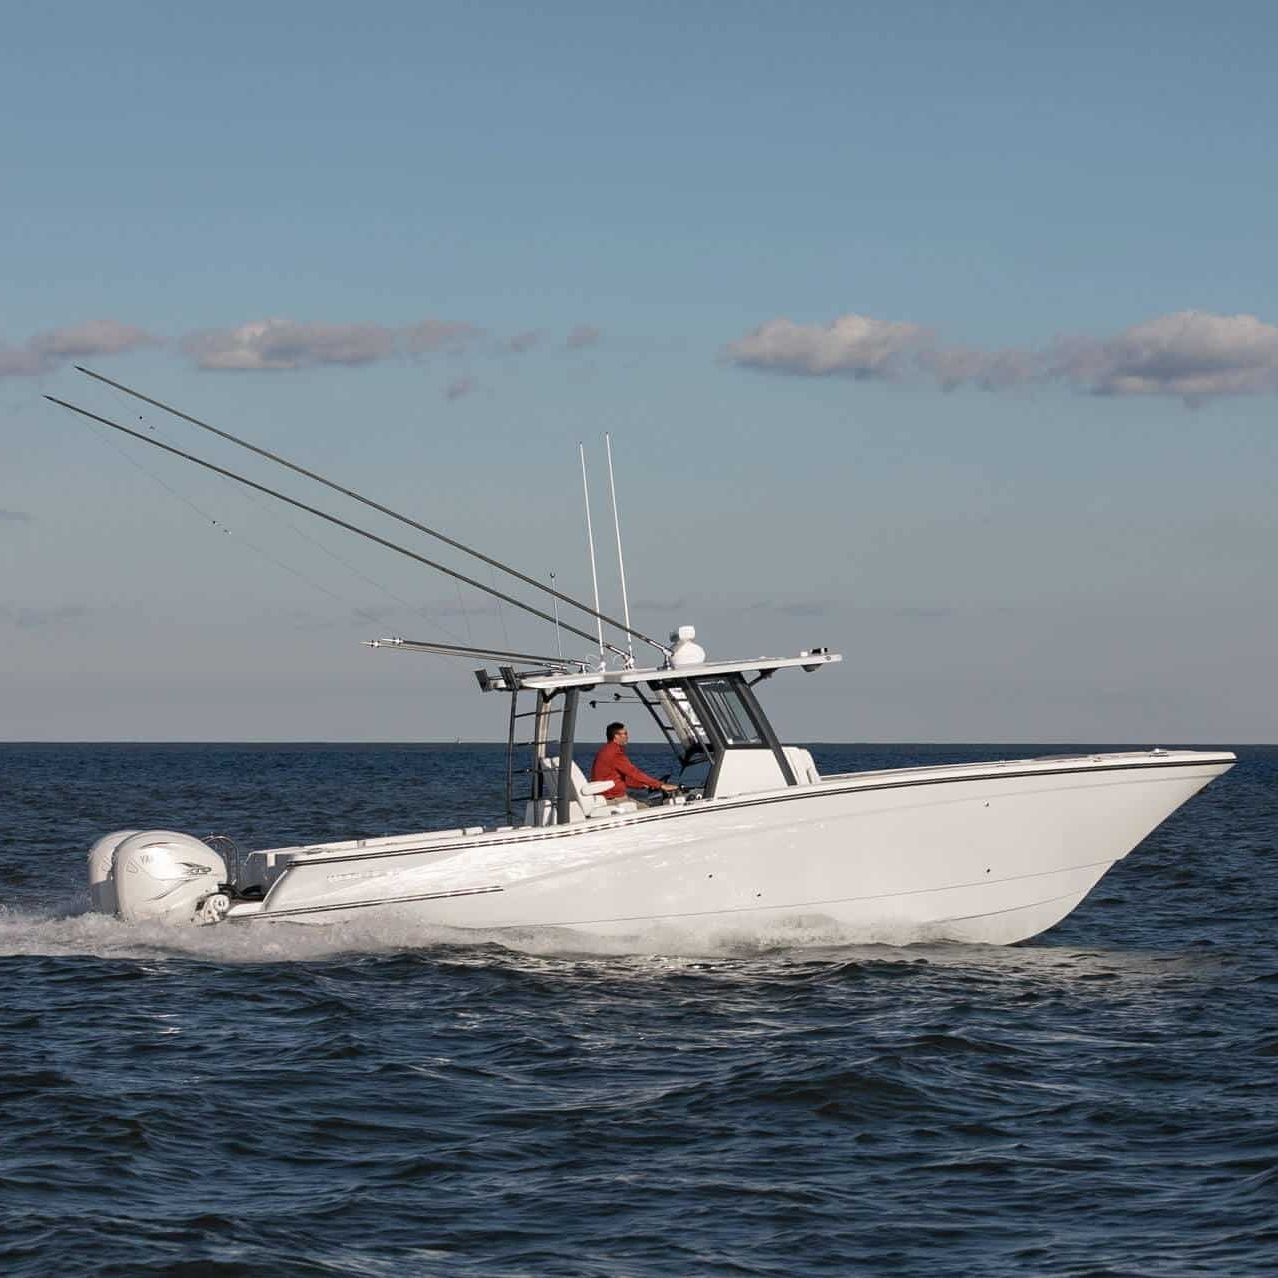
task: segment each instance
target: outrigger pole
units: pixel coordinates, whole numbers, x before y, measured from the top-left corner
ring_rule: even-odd
[[[47,400],[70,411],[116,430],[304,511],[436,570],[548,622],[554,622],[555,618],[550,614],[393,542],[239,474],[53,396],[44,395]],[[594,644],[596,636],[561,620],[562,628]],[[626,652],[610,643],[606,647],[618,657],[625,658]]]
[[[590,663],[580,659],[565,658],[561,654],[558,658],[466,645],[459,645],[430,641],[420,641],[399,637],[363,641],[366,647],[406,651],[420,651],[449,656],[461,656],[510,661],[520,664],[532,664],[561,669],[575,668],[584,673]]]
[[[590,615],[601,623],[605,621],[624,633],[650,645],[668,656],[670,651],[669,647],[630,627],[628,615],[625,624],[598,612],[598,604],[593,608],[467,545],[266,449],[262,448],[125,385],[82,366],[74,365],[77,371],[270,460],[428,535]],[[58,400],[53,401],[76,411],[84,412]],[[613,648],[616,655],[626,655]],[[470,580],[453,573],[462,580]]]

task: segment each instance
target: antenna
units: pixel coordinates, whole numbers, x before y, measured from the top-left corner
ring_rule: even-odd
[[[584,448],[584,443],[579,442],[579,452],[581,464],[586,520],[597,628],[600,661],[601,669],[604,663],[604,654],[605,650],[602,617],[598,614],[599,600],[599,593],[594,542]]]
[[[624,621],[627,634],[627,666],[632,669],[634,664],[633,641],[629,638],[630,620],[623,554],[614,476],[610,433],[605,432],[605,436],[610,494],[614,521]]]
[[[563,654],[562,641],[559,616],[558,599],[555,597],[554,606],[554,620],[557,650],[558,655],[562,660]],[[556,576],[553,571],[548,573],[553,591]]]

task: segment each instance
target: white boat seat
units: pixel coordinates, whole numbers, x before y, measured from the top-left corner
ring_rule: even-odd
[[[807,749],[791,746],[784,746],[783,750],[798,785],[807,785],[819,783],[821,778],[811,754]]]
[[[636,810],[638,806],[634,801],[625,799],[609,801],[601,796],[614,784],[609,781],[592,782],[587,780],[578,765],[573,760],[570,764],[570,792],[569,823],[578,822],[588,819],[605,817]],[[541,764],[544,783],[544,802],[548,801],[550,814],[556,810],[559,780],[559,758],[544,758]]]

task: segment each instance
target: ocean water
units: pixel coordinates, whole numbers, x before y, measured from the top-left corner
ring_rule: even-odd
[[[1278,870],[1274,852],[1278,749],[1241,747],[1239,764],[1156,832],[1057,929],[1020,947],[874,946],[821,930],[769,935],[653,934],[630,945],[538,931],[510,936],[390,931],[372,925],[171,931],[85,914],[84,851],[101,832],[135,824],[231,834],[248,847],[501,818],[503,751],[489,747],[0,745],[0,1273],[7,1275],[848,1275],[1248,1275],[1278,1272]],[[814,746],[824,770],[1037,753],[1037,748]]]

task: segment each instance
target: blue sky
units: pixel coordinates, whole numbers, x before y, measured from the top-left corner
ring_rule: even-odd
[[[1264,4],[660,4],[635,6],[316,4],[223,5],[204,13],[158,4],[15,6],[0,53],[0,239],[5,259],[0,311],[1,734],[10,739],[441,739],[501,736],[501,710],[474,695],[465,666],[365,652],[357,640],[381,632],[541,644],[545,635],[413,566],[275,512],[140,446],[119,445],[42,401],[47,392],[136,424],[137,406],[73,372],[80,361],[275,449],[581,594],[588,590],[575,447],[584,438],[602,479],[601,432],[613,432],[635,616],[654,633],[694,621],[713,656],[788,651],[821,641],[847,653],[843,668],[774,688],[778,724],[794,740],[1274,741],[1278,733],[1270,670],[1275,622],[1274,411],[1278,380],[1278,172],[1272,66],[1278,15]],[[273,483],[270,472],[152,413],[144,429]]]

